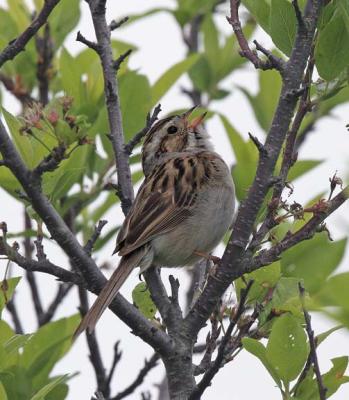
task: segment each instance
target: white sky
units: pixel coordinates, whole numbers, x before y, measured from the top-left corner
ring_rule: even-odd
[[[324,119],[307,141],[299,158],[326,159],[324,163],[314,171],[295,182],[294,198],[302,204],[318,193],[328,188],[328,179],[337,170],[339,177],[348,178],[349,137],[344,125],[348,123],[349,104],[337,109],[332,118]],[[152,83],[169,67],[185,57],[185,49],[182,43],[180,33],[172,17],[164,12],[136,23],[112,34],[117,38],[136,44],[140,49],[130,57],[130,66],[147,75]],[[235,361],[220,371],[203,397],[206,400],[248,400],[252,398],[277,399],[280,395],[268,374],[257,359],[243,351]],[[120,339],[123,352],[122,360],[117,369],[113,382],[113,394],[121,390],[132,381],[142,366],[144,358],[152,354],[152,350],[139,339],[130,333],[130,329],[113,316],[110,312],[106,312],[98,326],[97,333],[100,340],[105,366],[110,366],[113,344]],[[223,101],[213,103],[212,108],[226,114],[238,129],[247,137],[247,132],[252,132],[262,138],[261,131],[246,100],[234,85],[242,85],[252,91],[257,90],[256,73],[251,66],[246,71],[235,74],[224,82],[226,87],[232,89],[233,94]],[[69,382],[70,386],[69,400],[90,399],[95,387],[95,379],[89,362],[84,338],[80,338],[68,355],[63,359],[55,369],[55,373],[72,373],[80,370],[80,374]],[[135,0],[131,1],[108,1],[108,19],[137,13],[159,6],[174,7],[175,2],[167,0]],[[331,367],[330,358],[348,354],[348,332],[340,331],[335,333],[320,346],[319,353],[321,371],[325,372]],[[10,198],[4,191],[0,190],[0,221],[6,220],[10,231],[20,231],[23,225],[21,206]],[[209,132],[213,136],[216,148],[230,164],[235,160],[223,130],[216,118],[208,123]],[[82,18],[78,27],[68,38],[67,46],[71,52],[76,53],[84,47],[75,41],[76,31],[80,30],[87,38],[92,39],[93,29],[86,3],[82,1]],[[30,300],[30,296],[26,283],[22,281],[18,293],[17,302],[26,330],[29,331],[35,327],[31,306],[24,307]],[[339,239],[348,233],[348,203],[329,220],[328,224],[335,239]],[[161,101],[164,113],[180,107],[190,106],[188,100],[180,95],[180,85],[187,82],[184,77]],[[56,318],[66,316],[76,312],[76,293],[74,289],[59,309]],[[150,390],[156,394],[155,384],[160,382],[163,375],[163,367],[157,367],[147,377],[141,390]],[[51,299],[55,285],[51,277],[37,275],[44,299]],[[332,327],[335,323],[315,314],[313,321],[315,332],[319,333]],[[46,251],[51,259],[64,266],[65,258],[54,245],[46,245]],[[113,243],[109,243],[107,247],[97,258],[98,263],[108,259],[114,266],[117,262],[116,258],[110,259]],[[125,285],[122,292],[129,299],[131,292],[138,279],[136,273]],[[332,398],[336,400],[349,399],[349,385],[342,387]],[[110,228],[114,221],[120,222],[120,212],[114,209],[107,215]],[[218,19],[221,28],[229,34],[231,29],[226,22],[225,16],[221,15]],[[14,100],[7,94],[4,105],[13,112],[16,108]],[[186,278],[183,272],[176,270],[175,274],[182,283],[181,290],[184,294]],[[349,251],[340,267],[340,271],[348,271]],[[140,399],[140,389],[128,398]],[[263,34],[259,34],[266,45],[270,44]],[[15,269],[15,275],[22,274],[21,269]],[[5,4],[5,0],[0,0],[1,7]],[[4,262],[0,262],[0,266],[4,267]]]

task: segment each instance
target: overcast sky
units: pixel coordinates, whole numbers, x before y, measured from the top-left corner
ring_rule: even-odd
[[[300,158],[326,160],[320,167],[295,182],[294,199],[302,204],[320,192],[328,189],[328,178],[336,172],[344,179],[348,177],[349,144],[349,135],[344,126],[348,123],[349,105],[338,108],[332,117],[324,119],[309,138],[301,152]],[[138,46],[139,50],[130,57],[130,67],[147,75],[152,83],[169,67],[185,57],[185,49],[181,41],[181,36],[176,24],[170,15],[162,12],[114,33],[114,37],[125,40]],[[234,362],[220,371],[214,380],[212,387],[207,390],[203,398],[209,400],[221,400],[280,399],[279,392],[263,367],[252,355],[242,352]],[[120,339],[123,356],[116,373],[113,383],[116,392],[121,390],[131,382],[141,367],[144,357],[152,355],[152,350],[139,339],[132,335],[129,328],[114,317],[110,312],[106,312],[99,324],[97,330],[106,366],[111,364],[113,343]],[[257,90],[257,76],[253,67],[237,73],[225,81],[226,88],[231,89],[233,94],[223,101],[212,103],[212,109],[225,113],[243,135],[247,138],[247,132],[252,132],[263,139],[262,133],[245,98],[236,88],[237,83],[253,91]],[[85,338],[81,337],[70,352],[55,369],[55,373],[73,373],[80,370],[79,375],[70,381],[69,400],[90,399],[95,387],[94,375],[87,357]],[[136,13],[158,6],[174,7],[175,1],[157,0],[108,1],[108,20]],[[349,334],[344,330],[335,333],[320,346],[319,353],[321,371],[325,372],[331,367],[330,358],[349,353]],[[0,189],[0,221],[7,220],[10,231],[19,231],[23,228],[22,207]],[[229,164],[233,163],[234,157],[221,125],[214,118],[209,121],[208,128],[217,149]],[[80,30],[89,39],[93,39],[93,29],[86,3],[82,1],[82,16],[79,26],[68,38],[67,47],[74,55],[84,47],[75,41],[76,31]],[[349,225],[349,208],[347,204],[329,219],[328,225],[334,238],[339,239],[347,234]],[[24,280],[19,287],[17,302],[27,331],[34,329],[35,321],[32,313],[28,311],[29,292]],[[164,112],[190,105],[189,101],[180,94],[180,85],[187,83],[184,77],[161,101]],[[66,299],[58,311],[56,318],[76,313],[76,294],[73,290],[71,295]],[[147,378],[141,390],[150,389],[156,394],[155,384],[160,382],[163,374],[163,367],[157,367]],[[315,314],[313,321],[315,332],[319,333],[333,327],[335,323]],[[39,281],[45,298],[51,298],[54,285],[52,277],[40,276]],[[64,266],[65,258],[55,245],[46,245],[46,251],[50,258]],[[107,260],[116,266],[118,258],[110,256],[114,245],[110,242],[96,260],[100,263]],[[122,292],[130,300],[131,291],[138,280],[136,272],[123,287]],[[342,387],[332,398],[336,400],[349,399],[349,385]],[[114,208],[107,216],[110,226],[120,221],[121,213]],[[5,95],[4,106],[12,111],[18,109],[14,100],[9,95]],[[224,32],[230,33],[230,29],[223,14],[216,18]],[[181,291],[185,294],[186,278],[183,272],[176,269],[175,273],[181,281]],[[340,271],[348,271],[349,256],[348,251],[340,267]],[[270,42],[261,31],[258,35],[263,43],[270,46]],[[22,274],[22,270],[16,269],[15,275]],[[139,395],[133,394],[130,398],[139,399]],[[0,261],[0,267],[4,267],[6,263]],[[5,4],[5,0],[0,0],[1,7]],[[217,249],[218,256],[222,249]],[[7,313],[4,319],[9,320]]]

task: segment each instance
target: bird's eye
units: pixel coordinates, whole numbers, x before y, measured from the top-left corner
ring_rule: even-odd
[[[175,126],[174,125],[170,126],[167,130],[167,131],[169,134],[173,134],[177,132],[178,130],[179,129]]]

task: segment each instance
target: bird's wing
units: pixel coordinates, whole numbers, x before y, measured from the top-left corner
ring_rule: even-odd
[[[169,159],[155,168],[142,184],[131,210],[124,222],[118,236],[116,250],[121,255],[127,254],[146,243],[156,236],[165,233],[174,229],[191,215],[199,192],[207,184],[210,179],[214,179],[214,163],[212,163],[212,153],[202,152],[197,154],[183,153]]]

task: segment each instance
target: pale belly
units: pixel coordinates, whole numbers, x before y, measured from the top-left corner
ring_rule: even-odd
[[[193,254],[195,250],[209,254],[218,244],[232,223],[234,210],[234,190],[232,182],[231,185],[217,187],[216,189],[201,193],[199,198],[193,211],[193,216],[189,218],[175,229],[152,240],[151,245],[154,257],[153,264],[161,266],[172,267],[191,265],[201,258]]]

